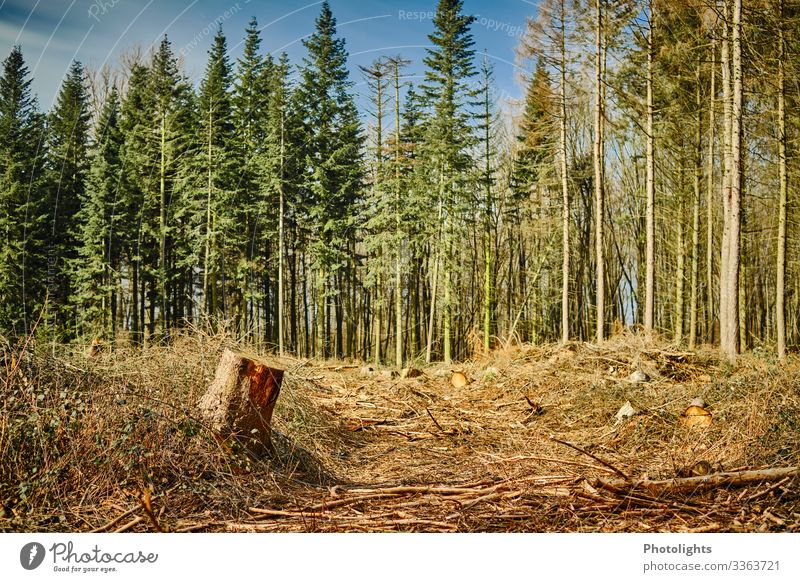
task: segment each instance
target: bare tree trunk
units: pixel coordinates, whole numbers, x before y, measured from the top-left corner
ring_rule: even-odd
[[[426,356],[426,363],[431,363],[432,349],[434,326],[435,309],[437,298],[437,291],[439,274],[440,252],[439,244],[437,247],[434,262],[432,277],[432,289],[430,299],[429,321],[427,333]],[[437,224],[441,225],[443,213],[443,201],[440,195],[440,201]],[[443,181],[443,174],[439,179]]]
[[[278,260],[278,303],[277,307],[278,329],[278,351],[280,356],[284,356],[284,273],[285,229],[284,224],[285,204],[284,181],[285,143],[285,118],[283,108],[281,106],[280,145],[280,152],[279,201],[279,237]]]
[[[160,131],[160,166],[159,170],[160,196],[159,229],[159,272],[160,318],[163,336],[166,336],[168,327],[167,314],[167,270],[166,255],[167,223],[166,208],[167,204],[166,187],[166,112],[162,111]]]
[[[741,53],[742,13],[742,0],[734,0],[732,28],[732,71],[733,81],[731,137],[731,172],[729,214],[730,230],[729,239],[728,266],[726,279],[727,311],[726,320],[727,332],[723,348],[728,360],[732,363],[736,361],[739,335],[739,284],[742,169],[741,147],[742,141],[742,115],[743,97]]]
[[[696,97],[697,119],[695,135],[695,168],[693,190],[694,196],[693,201],[692,224],[692,261],[691,268],[690,311],[689,348],[694,349],[696,344],[697,330],[698,286],[699,256],[700,206],[702,166],[701,154],[702,150],[702,112],[701,107],[702,103],[700,89],[700,63],[698,62],[696,72]]]
[[[675,342],[681,342],[683,338],[685,309],[684,302],[685,280],[685,235],[684,231],[685,209],[685,197],[682,183],[681,187],[682,191],[680,195],[679,214],[677,225],[677,266],[676,271],[674,339]]]
[[[728,335],[730,330],[728,322],[731,311],[728,306],[730,302],[728,290],[728,278],[730,270],[730,244],[731,216],[730,207],[732,180],[732,104],[731,53],[730,0],[724,0],[724,24],[721,53],[721,66],[723,90],[723,123],[724,129],[723,152],[723,186],[722,190],[723,210],[723,234],[722,238],[719,281],[720,295],[720,309],[719,313],[720,329],[720,346],[723,351],[729,343]]]
[[[707,326],[706,333],[708,342],[714,342],[714,305],[713,282],[713,262],[714,246],[713,225],[714,175],[715,110],[716,86],[716,53],[715,44],[712,39],[711,48],[711,67],[708,140],[707,177],[707,237],[706,260]]]
[[[567,129],[566,106],[566,20],[565,0],[561,0],[560,5],[560,117],[560,150],[562,201],[562,298],[561,313],[561,339],[562,343],[568,342],[570,337],[569,322],[569,280],[570,258],[569,233],[570,213],[570,201],[568,181],[568,166],[566,137]]]
[[[594,130],[594,145],[593,149],[594,167],[595,213],[596,233],[595,246],[596,268],[596,340],[601,341],[605,338],[604,321],[605,277],[603,245],[604,231],[603,232],[604,214],[603,163],[603,145],[602,127],[603,105],[603,39],[603,23],[602,0],[595,0],[596,17],[595,28],[595,46],[596,54]]]
[[[654,175],[655,171],[654,152],[654,134],[653,119],[654,115],[653,98],[653,31],[654,23],[653,4],[652,0],[649,3],[649,22],[647,42],[647,69],[646,82],[647,104],[646,139],[646,279],[644,327],[646,332],[652,332],[654,324],[655,256],[655,194]]]
[[[403,331],[401,245],[400,235],[401,223],[401,200],[400,165],[401,151],[400,83],[400,67],[402,62],[398,59],[393,59],[392,63],[394,67],[395,111],[395,196],[396,229],[395,270],[395,312],[396,324],[395,361],[398,368],[403,368]]]
[[[788,181],[787,170],[785,92],[785,62],[784,13],[784,0],[779,0],[778,53],[778,146],[779,168],[779,202],[777,264],[776,289],[776,318],[778,359],[783,363],[786,359],[785,285],[786,265],[786,237]]]

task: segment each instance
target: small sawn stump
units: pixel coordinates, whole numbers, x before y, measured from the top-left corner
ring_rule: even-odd
[[[209,423],[212,429],[224,437],[233,436],[240,439],[253,449],[264,448],[271,451],[271,418],[279,394],[284,372],[226,349],[219,362],[214,380],[199,402],[200,413],[204,420]]]

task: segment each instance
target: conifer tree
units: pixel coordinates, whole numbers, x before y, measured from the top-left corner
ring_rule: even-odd
[[[165,35],[153,56],[149,69],[149,88],[152,95],[154,108],[152,121],[155,125],[153,133],[157,141],[151,149],[156,157],[152,163],[157,169],[158,180],[157,193],[147,197],[154,202],[148,205],[157,210],[158,222],[149,225],[153,240],[158,239],[158,263],[157,267],[158,281],[157,298],[158,318],[162,333],[166,334],[168,329],[174,325],[180,310],[170,300],[174,293],[173,287],[179,283],[175,262],[181,251],[178,247],[185,247],[187,243],[182,236],[177,236],[174,214],[177,209],[173,206],[180,200],[176,193],[176,182],[180,169],[180,164],[187,162],[186,155],[190,142],[190,87],[178,70],[178,64],[169,41]]]
[[[226,293],[235,279],[231,280],[229,269],[237,266],[236,248],[240,249],[241,230],[235,223],[235,210],[233,206],[237,179],[235,168],[234,145],[234,126],[232,121],[231,86],[231,69],[227,52],[226,40],[220,27],[215,37],[209,56],[205,75],[201,83],[197,102],[199,123],[198,128],[195,174],[198,179],[198,194],[204,199],[200,206],[202,210],[202,248],[203,294],[206,310],[213,318],[226,314]]]
[[[492,244],[492,225],[494,208],[495,169],[496,150],[493,136],[495,117],[492,96],[492,89],[493,71],[485,55],[481,68],[482,81],[481,94],[481,110],[479,116],[479,127],[482,143],[481,147],[482,165],[479,171],[479,182],[482,186],[484,194],[482,223],[483,229],[484,286],[483,293],[483,344],[484,350],[487,354],[491,347],[492,326],[493,318],[494,292]]]
[[[347,66],[347,55],[344,40],[336,37],[336,20],[331,11],[329,3],[324,1],[314,31],[303,43],[308,52],[300,69],[301,80],[296,91],[298,112],[302,112],[306,167],[303,188],[304,204],[308,210],[307,222],[311,243],[312,265],[316,280],[315,307],[315,353],[320,356],[327,353],[327,320],[326,297],[329,292],[329,283],[349,259],[347,249],[352,247],[348,240],[352,235],[353,209],[359,195],[362,177],[361,156],[362,138],[358,113],[350,90],[351,86]],[[330,293],[335,295],[337,291],[333,288]]]
[[[268,325],[270,321],[270,292],[268,288],[260,289],[258,283],[261,275],[267,283],[270,278],[270,267],[266,264],[272,246],[270,234],[275,230],[275,219],[269,203],[270,189],[263,181],[261,166],[263,159],[262,155],[269,124],[268,118],[273,64],[270,56],[262,57],[259,51],[261,41],[256,19],[252,17],[247,28],[242,57],[237,62],[237,67],[231,100],[235,137],[234,147],[239,163],[233,210],[238,227],[244,235],[241,239],[242,248],[238,249],[239,263],[236,272],[235,327],[241,331],[252,332],[254,301],[264,297]]]
[[[258,211],[261,216],[274,214],[277,200],[277,290],[276,297],[277,341],[279,354],[283,354],[285,345],[285,285],[287,229],[291,220],[294,183],[297,176],[297,157],[291,153],[295,151],[294,140],[297,132],[292,122],[296,116],[290,109],[292,98],[289,80],[290,67],[287,54],[283,53],[265,74],[268,78],[269,86],[264,143],[260,156],[260,182],[263,193]]]
[[[75,294],[72,300],[77,309],[81,331],[85,334],[105,336],[113,344],[116,337],[116,314],[119,301],[120,240],[114,229],[122,226],[119,213],[120,203],[120,188],[122,173],[121,152],[123,140],[119,124],[120,101],[116,88],[112,87],[99,118],[90,170],[88,174],[86,192],[82,200],[78,218],[80,231],[79,235],[78,258],[74,261],[75,283]]]
[[[429,112],[425,142],[425,147],[430,166],[429,170],[437,176],[437,197],[442,208],[443,226],[443,238],[440,243],[443,249],[443,356],[446,363],[452,359],[452,343],[453,297],[452,278],[454,266],[453,250],[459,210],[462,209],[471,161],[468,151],[474,142],[470,104],[476,93],[468,81],[475,75],[473,41],[470,29],[475,17],[462,14],[463,4],[462,0],[440,0],[433,21],[435,31],[428,36],[434,47],[427,49],[425,81],[422,87]]]
[[[126,93],[120,107],[120,127],[123,138],[122,157],[122,173],[119,198],[119,210],[122,217],[114,235],[119,239],[125,259],[125,279],[128,285],[129,309],[129,329],[132,341],[140,345],[145,342],[146,306],[146,290],[148,285],[152,288],[155,281],[153,266],[157,264],[157,257],[153,255],[152,228],[147,226],[157,219],[153,205],[146,202],[158,191],[158,172],[152,162],[156,158],[153,151],[154,137],[153,121],[155,105],[150,85],[148,68],[137,62],[132,67]],[[144,237],[151,230],[150,237]]]
[[[35,322],[36,312],[44,301],[48,276],[46,267],[44,223],[46,208],[42,179],[43,166],[42,145],[44,126],[43,116],[38,112],[36,99],[31,94],[29,73],[20,48],[16,45],[3,63],[0,78],[0,238],[0,329],[0,333],[12,337],[26,335]]]
[[[70,297],[72,293],[72,278],[71,267],[77,257],[78,223],[76,219],[85,190],[88,167],[89,129],[90,118],[88,93],[85,84],[84,70],[80,62],[73,62],[58,95],[55,107],[48,119],[48,182],[52,191],[48,218],[50,235],[48,268],[54,270],[50,299],[56,319],[52,322],[69,337],[74,335],[75,313],[70,304]]]

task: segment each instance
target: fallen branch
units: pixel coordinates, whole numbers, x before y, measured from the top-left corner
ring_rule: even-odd
[[[702,476],[653,481],[645,480],[633,483],[627,482],[597,480],[597,485],[606,489],[613,488],[628,491],[636,489],[646,489],[651,492],[656,493],[683,492],[693,492],[711,489],[719,487],[740,487],[796,477],[800,474],[800,467],[788,467],[786,468],[778,468],[716,473]]]
[[[133,519],[114,531],[114,533],[122,533],[130,529],[142,521],[143,521],[144,517],[138,516]]]
[[[566,446],[584,454],[592,458],[606,467],[612,470],[617,474],[621,476],[629,483],[631,482],[631,478],[623,472],[614,466],[591,453],[573,444],[558,439],[550,435],[550,440]]]

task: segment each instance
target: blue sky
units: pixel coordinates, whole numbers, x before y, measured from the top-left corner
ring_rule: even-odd
[[[106,63],[116,67],[121,52],[139,43],[146,51],[166,33],[177,52],[183,55],[186,73],[196,83],[202,75],[209,47],[218,22],[222,22],[232,59],[240,55],[245,26],[253,15],[262,29],[262,50],[277,54],[285,49],[294,64],[299,62],[305,52],[301,39],[313,31],[314,21],[320,10],[320,0],[0,0],[0,58],[5,58],[14,44],[20,44],[34,79],[33,90],[38,95],[41,109],[50,109],[62,79],[73,58],[97,69]],[[350,55],[351,77],[357,84],[356,91],[364,92],[363,78],[357,69],[358,65],[367,65],[380,56],[401,54],[412,61],[409,74],[419,74],[423,71],[422,60],[432,27],[431,19],[437,0],[330,0],[340,36],[345,38]],[[527,17],[535,13],[535,0],[464,0],[465,11],[477,16],[473,31],[478,52],[486,51],[493,65],[500,98],[517,98],[523,94],[519,82],[519,67],[515,65],[515,49],[524,31]]]

